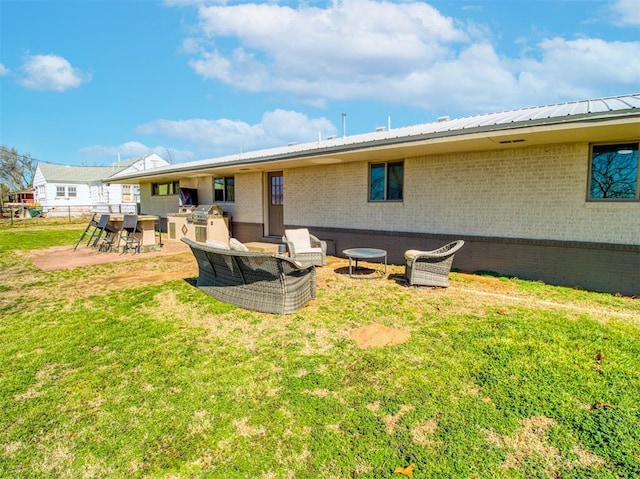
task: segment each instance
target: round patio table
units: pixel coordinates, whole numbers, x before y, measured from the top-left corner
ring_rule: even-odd
[[[355,277],[352,274],[358,270],[358,260],[368,260],[380,258],[384,258],[384,271],[380,271],[380,277],[386,275],[387,267],[387,251],[385,250],[373,248],[350,248],[342,251],[343,254],[349,258],[349,278]],[[352,269],[352,260],[355,260],[355,269]]]

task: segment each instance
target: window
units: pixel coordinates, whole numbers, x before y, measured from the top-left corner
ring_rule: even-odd
[[[376,163],[370,164],[369,175],[369,201],[401,201],[403,198],[403,161],[398,162]]]
[[[77,188],[73,186],[69,186],[67,189],[68,197],[77,197]]]
[[[164,196],[177,195],[179,188],[179,181],[172,181],[174,182],[158,183],[152,183],[152,196]]]
[[[638,173],[639,169],[638,150],[638,143],[627,144],[593,145],[591,155],[588,200],[639,200],[639,182]]]
[[[276,206],[283,205],[284,201],[284,191],[283,178],[282,174],[275,174],[272,176],[270,176],[271,183],[270,188],[271,186],[271,204]]]
[[[66,188],[63,186],[57,186],[56,189],[56,197],[65,197],[66,193]]]
[[[125,202],[131,202],[133,201],[132,196],[132,187],[131,185],[123,184],[122,187],[122,201]]]
[[[218,178],[214,178],[214,202],[235,202],[235,186],[234,177],[232,176],[230,177]]]

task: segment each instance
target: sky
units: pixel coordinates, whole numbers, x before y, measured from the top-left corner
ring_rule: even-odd
[[[372,132],[381,126],[394,128],[432,122],[442,116],[458,117],[640,92],[640,0],[470,0],[424,1],[336,0],[332,1],[116,0],[0,0],[0,143],[40,161],[72,165],[99,166],[155,152],[173,164],[298,143],[314,142],[321,138]]]

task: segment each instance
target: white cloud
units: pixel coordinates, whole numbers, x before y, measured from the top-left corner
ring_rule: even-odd
[[[10,72],[10,71],[4,64],[0,63],[0,76],[5,76],[9,74]]]
[[[427,69],[417,70],[394,88],[397,98],[408,104],[412,103],[432,111],[463,111],[467,110],[496,111],[504,107],[505,103],[517,103],[518,80],[489,43],[479,43],[462,50],[457,57],[436,62]]]
[[[18,82],[26,88],[37,90],[48,90],[62,92],[68,89],[78,87],[84,82],[90,81],[92,76],[72,66],[65,58],[55,55],[33,55],[26,58],[21,68],[22,74]]]
[[[401,78],[412,72],[417,65],[435,61],[450,54],[447,44],[467,41],[467,35],[455,27],[452,19],[443,16],[432,7],[423,3],[394,3],[365,0],[353,0],[333,3],[325,9],[302,6],[297,9],[270,4],[251,4],[200,8],[201,30],[206,39],[217,39],[222,46],[225,38],[237,38],[237,45],[229,51],[223,51],[222,47],[209,51],[202,51],[201,56],[190,63],[197,73],[251,91],[281,90],[305,94],[326,95],[336,98],[345,97],[340,88],[334,88],[334,84],[358,84],[379,82],[381,77]]]
[[[135,158],[150,153],[156,153],[166,159],[172,159],[177,162],[189,161],[201,157],[238,152],[283,145],[294,142],[308,142],[317,141],[319,132],[323,138],[336,134],[336,127],[326,118],[310,118],[304,114],[294,111],[276,110],[264,113],[259,123],[251,124],[241,121],[225,119],[200,119],[178,120],[159,119],[137,126],[137,133],[147,135],[154,135],[170,139],[177,143],[190,145],[195,151],[162,146],[153,147],[137,141],[131,141],[118,145],[93,145],[81,149],[80,153],[96,160],[116,161],[119,154],[121,159]]]
[[[292,142],[308,142],[317,140],[319,132],[325,137],[336,133],[336,127],[326,118],[310,118],[299,112],[279,110],[264,113],[260,123],[252,125],[245,122],[225,119],[211,120],[206,119],[174,120],[159,119],[139,126],[137,132],[145,134],[159,134],[167,137],[192,143],[208,154],[216,154],[222,151],[245,151],[251,149],[285,145]]]
[[[636,26],[640,25],[640,5],[638,0],[617,0],[612,3],[610,7],[613,14],[615,24],[622,26]]]
[[[541,51],[541,59],[525,59],[521,62],[519,80],[520,88],[527,90],[540,97],[547,97],[549,91],[553,91],[561,97],[589,98],[608,88],[613,88],[619,92],[640,84],[640,42],[608,42],[597,39],[582,39],[570,41],[560,38],[544,40],[539,46]]]
[[[191,151],[175,149],[169,147],[159,146],[152,147],[136,141],[130,141],[116,146],[100,145],[89,146],[80,149],[80,153],[95,159],[105,160],[111,162],[115,162],[119,158],[123,160],[140,157],[151,153],[155,153],[167,160],[175,160],[176,162],[189,161],[194,159],[194,155]]]
[[[532,44],[517,58],[500,53],[499,36],[485,26],[470,22],[460,22],[445,16],[426,3],[412,1],[398,2],[367,0],[336,0],[324,7],[315,7],[302,3],[296,7],[267,3],[199,6],[200,36],[192,34],[183,50],[194,53],[190,65],[197,74],[229,85],[237,89],[254,92],[286,92],[299,101],[320,106],[331,100],[369,100],[423,107],[427,110],[451,113],[491,111],[528,105],[637,91],[640,53],[640,42],[620,42],[594,38],[573,39],[555,38]],[[638,22],[637,0],[620,0],[611,6],[629,24]]]

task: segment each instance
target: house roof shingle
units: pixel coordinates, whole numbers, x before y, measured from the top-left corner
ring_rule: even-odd
[[[124,171],[128,168],[143,160],[150,155],[144,155],[146,156],[120,161],[109,166],[97,166],[93,167],[65,165],[48,163],[39,163],[38,165],[43,175],[48,182],[59,183],[99,183],[103,182],[110,177]]]
[[[92,167],[63,165],[44,163],[39,163],[39,167],[46,180],[51,183],[58,183],[62,182],[73,183],[100,183],[101,179],[114,174],[124,169],[122,166]]]

